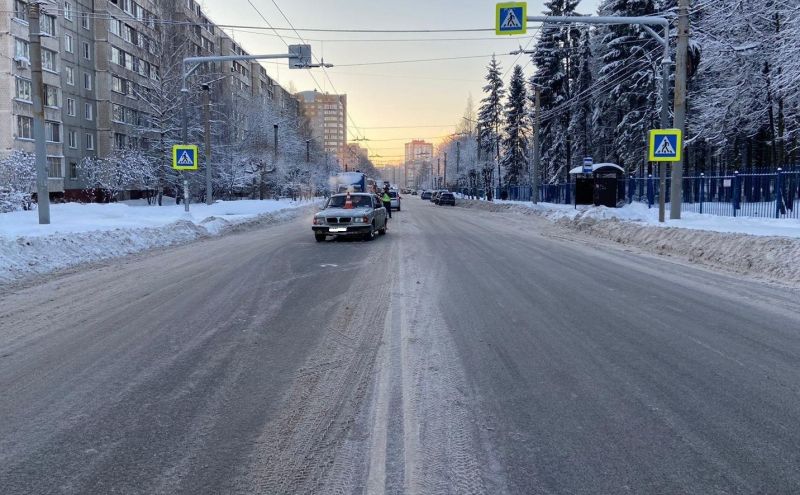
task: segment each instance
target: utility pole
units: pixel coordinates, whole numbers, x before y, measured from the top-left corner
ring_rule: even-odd
[[[447,152],[444,152],[444,170],[443,185],[446,190],[447,188]]]
[[[44,104],[44,88],[42,72],[40,22],[40,4],[34,1],[28,4],[29,30],[29,46],[31,61],[32,83],[33,121],[33,131],[35,142],[35,159],[37,194],[37,205],[39,224],[50,224],[50,211],[45,127]]]
[[[441,188],[440,184],[441,172],[441,157],[437,157],[437,168],[436,185],[437,189]]]
[[[686,104],[687,60],[689,29],[689,11],[690,0],[679,0],[678,37],[676,55],[674,114],[673,128],[681,130],[685,134]],[[685,159],[684,153],[681,153],[681,161],[673,163],[671,178],[671,204],[670,219],[681,219],[683,167]]]
[[[210,115],[210,87],[207,83],[202,85],[204,100],[204,115],[205,151],[205,161],[206,183],[206,204],[210,206],[213,202],[212,185],[211,154],[211,138]]]
[[[457,178],[460,172],[460,141],[457,141],[456,144],[457,148],[456,159],[456,168]]]
[[[306,139],[306,163],[309,163],[310,161],[310,139]]]
[[[533,137],[533,144],[534,148],[532,174],[533,172],[532,189],[532,202],[537,205],[539,201],[539,189],[540,159],[540,155],[541,151],[540,146],[540,140],[539,136],[541,123],[541,90],[537,85],[535,88],[535,115]]]

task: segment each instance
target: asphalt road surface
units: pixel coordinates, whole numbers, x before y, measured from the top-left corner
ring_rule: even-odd
[[[1,494],[317,493],[714,494],[800,494],[800,322],[798,292],[621,249],[565,231],[534,217],[437,206],[409,197],[391,221],[388,235],[371,242],[314,242],[308,218],[130,258],[66,274],[24,288],[4,289],[0,298],[0,486]]]

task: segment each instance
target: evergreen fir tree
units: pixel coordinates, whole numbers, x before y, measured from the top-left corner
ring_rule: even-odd
[[[560,177],[564,178],[571,163],[571,149],[568,129],[570,122],[570,101],[572,81],[577,70],[576,49],[580,33],[579,28],[573,24],[546,24],[543,27],[532,58],[537,69],[530,81],[533,88],[539,87],[541,92],[542,125],[540,131],[542,174],[544,180],[553,181]],[[551,0],[545,3],[547,9],[543,13],[550,16],[568,16],[575,15],[575,9],[580,0]]]
[[[492,185],[493,164],[492,160],[499,160],[500,134],[500,127],[503,115],[503,99],[505,95],[504,83],[501,76],[501,66],[494,55],[487,69],[487,74],[485,78],[488,83],[482,88],[486,96],[482,99],[478,114],[478,134],[481,145],[481,152],[485,164],[483,168],[484,186],[489,190]]]
[[[638,25],[609,25],[597,30],[596,56],[601,64],[596,79],[594,121],[596,143],[602,143],[598,150],[601,160],[615,162],[631,171],[644,164],[643,151],[646,145],[647,130],[658,126],[659,110],[660,66],[663,53],[662,46]],[[600,14],[608,16],[647,16],[655,13],[654,0],[604,0],[600,6]]]
[[[508,185],[518,185],[527,181],[527,150],[528,132],[527,95],[526,84],[522,67],[516,64],[510,81],[508,99],[506,104],[505,127],[503,142],[503,154],[501,162],[505,171],[504,182]]]

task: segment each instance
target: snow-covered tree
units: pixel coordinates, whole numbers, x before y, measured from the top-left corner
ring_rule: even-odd
[[[499,163],[500,149],[500,131],[503,115],[503,99],[505,95],[504,83],[501,74],[501,67],[495,56],[493,56],[487,69],[487,74],[485,78],[488,83],[482,88],[486,96],[481,100],[481,104],[478,114],[478,121],[477,128],[484,164],[482,171],[484,185],[489,191],[492,186],[493,166],[492,159]]]
[[[528,131],[528,122],[526,82],[521,65],[515,65],[509,85],[508,100],[506,104],[505,123],[501,161],[505,175],[504,180],[507,185],[517,185],[527,182],[527,164],[528,158],[527,153],[529,136]]]
[[[598,28],[595,54],[601,64],[595,79],[595,92],[596,98],[594,114],[595,144],[603,143],[598,150],[600,159],[615,162],[629,170],[634,170],[644,163],[643,152],[646,145],[647,130],[657,127],[659,115],[659,78],[663,49],[643,28],[637,25],[611,25]],[[656,11],[655,0],[604,0],[599,7],[600,15],[613,16],[652,16]]]
[[[579,28],[574,24],[566,24],[544,23],[532,57],[536,70],[531,78],[532,94],[537,86],[541,93],[542,125],[540,131],[542,173],[545,180],[551,181],[563,178],[572,161],[571,154],[570,136],[567,131],[570,123],[570,109],[571,86],[576,70],[576,49],[580,34]],[[550,0],[544,4],[546,9],[543,13],[550,16],[573,16],[580,0]]]
[[[145,190],[150,189],[158,183],[158,166],[144,153],[140,150],[134,149],[121,149],[114,152],[111,156],[105,158],[85,157],[79,164],[79,171],[85,179],[90,189],[99,189],[105,191],[111,199],[116,199],[122,191],[134,189],[139,190]]]
[[[578,44],[578,50],[576,60],[575,76],[572,85],[572,97],[570,101],[571,112],[568,133],[571,138],[572,156],[579,159],[583,157],[592,155],[594,149],[593,130],[591,126],[592,110],[592,83],[593,79],[592,66],[593,61],[590,40],[590,28],[583,27],[581,32]]]
[[[33,154],[20,150],[12,150],[10,154],[0,161],[0,213],[19,210],[28,210],[33,208],[32,194],[36,189],[36,179],[35,158]]]

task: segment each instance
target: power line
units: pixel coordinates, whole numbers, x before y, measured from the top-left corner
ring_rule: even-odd
[[[364,66],[381,65],[415,63],[459,60],[491,57],[494,54],[489,54],[487,55],[475,55],[467,56],[447,57],[423,59],[401,60],[368,62],[348,64],[336,64],[336,67],[345,67]]]

